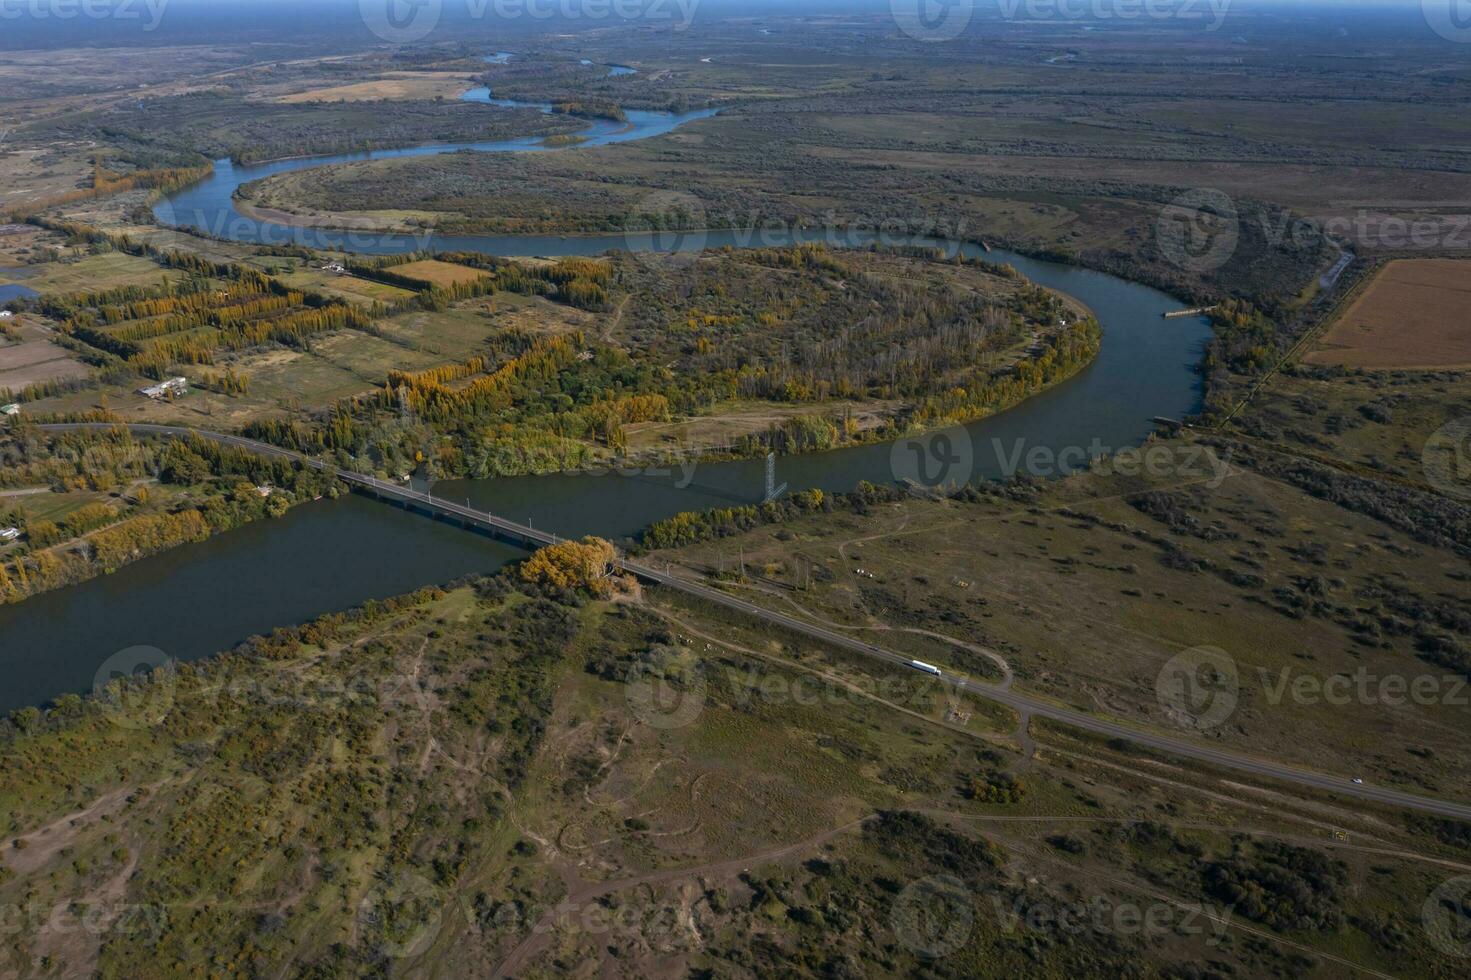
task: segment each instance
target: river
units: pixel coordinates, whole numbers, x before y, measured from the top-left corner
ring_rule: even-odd
[[[300,505],[278,520],[257,523],[132,564],[109,576],[0,608],[0,656],[7,668],[0,694],[0,710],[46,702],[63,692],[90,690],[103,663],[119,650],[146,645],[183,661],[209,656],[255,633],[473,572],[487,572],[522,554],[509,546],[361,496]],[[952,481],[1007,476],[1015,461],[1045,477],[1095,454],[1137,444],[1152,430],[1152,416],[1182,417],[1200,408],[1203,384],[1196,370],[1210,332],[1204,318],[1161,318],[1184,305],[1156,290],[1109,275],[976,246],[933,243],[1015,266],[1035,282],[1071,295],[1092,309],[1105,330],[1102,350],[1095,362],[1072,379],[1004,413],[945,433],[926,456],[909,444],[867,446],[777,460],[776,479],[794,489],[851,490],[861,478],[884,484],[905,476]],[[568,535],[596,533],[617,539],[676,512],[762,500],[765,492],[764,463],[754,460],[701,464],[690,471],[563,475],[439,483],[434,492]],[[155,212],[165,224],[199,227],[243,241],[292,242],[378,253],[426,248],[425,240],[277,226],[241,216],[231,199],[238,184],[266,175],[341,162],[471,149],[486,152],[545,150],[533,139],[422,147],[243,166],[220,160],[212,177],[159,203]],[[595,254],[611,248],[667,249],[753,243],[739,230],[664,241],[617,236],[430,236],[426,247],[525,255]],[[587,147],[646,138],[713,114],[710,110],[682,114],[629,112],[629,125],[600,120],[589,125]],[[466,93],[471,101],[494,102],[486,89]],[[812,230],[796,237],[822,240],[826,233]]]

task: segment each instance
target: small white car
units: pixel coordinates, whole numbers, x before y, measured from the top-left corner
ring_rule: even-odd
[[[1359,777],[1353,777],[1351,780],[1352,783],[1357,784],[1363,784],[1364,780]]]

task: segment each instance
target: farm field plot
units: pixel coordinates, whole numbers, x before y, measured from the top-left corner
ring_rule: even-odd
[[[19,282],[43,294],[60,294],[76,292],[92,292],[136,284],[157,284],[163,281],[177,281],[183,275],[175,271],[166,270],[151,260],[119,252],[87,256],[77,261],[52,262],[26,267],[22,270],[7,270],[5,281]]]
[[[483,347],[486,340],[494,334],[514,329],[537,333],[563,333],[579,329],[593,331],[595,318],[590,314],[538,298],[506,293],[496,294],[458,303],[442,311],[413,310],[376,322],[376,328],[393,339],[415,349],[431,352],[449,359],[462,360]]]
[[[421,72],[393,72],[379,78],[355,83],[311,89],[279,97],[275,101],[285,104],[313,102],[347,102],[416,99],[454,98],[473,85],[473,78],[462,72],[425,71]]]
[[[444,286],[478,281],[486,276],[483,271],[433,259],[392,266],[392,272],[398,275],[424,282],[431,285]]]
[[[376,302],[390,303],[413,296],[411,291],[390,285],[348,275],[322,270],[303,269],[277,276],[278,280],[293,288],[311,291],[365,306],[370,306]]]
[[[408,311],[377,322],[376,326],[379,331],[408,346],[453,358],[463,358],[479,347],[495,328],[491,321],[480,308],[489,301],[481,301],[474,304],[457,304],[447,310],[430,312],[419,310]]]
[[[38,328],[23,323],[17,331],[21,342],[0,346],[0,394],[5,391],[18,392],[28,385],[41,381],[85,376],[89,369],[75,359],[70,352],[50,342]]]
[[[371,384],[380,382],[390,370],[420,370],[430,366],[443,363],[443,359],[433,354],[413,350],[377,337],[350,332],[343,332],[322,339],[313,344],[311,350],[314,355],[326,360]]]
[[[1358,298],[1323,337],[1318,347],[1303,359],[1308,363],[1379,369],[1438,368],[1471,368],[1471,326],[1466,317],[1467,302],[1471,300],[1471,261],[1448,259],[1395,260],[1386,265]]]

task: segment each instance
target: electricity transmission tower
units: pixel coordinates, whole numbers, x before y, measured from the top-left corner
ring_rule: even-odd
[[[775,482],[776,478],[775,468],[776,456],[775,452],[769,452],[766,458],[765,479],[765,494],[762,502],[771,502],[784,493],[787,488],[786,482],[777,487]]]

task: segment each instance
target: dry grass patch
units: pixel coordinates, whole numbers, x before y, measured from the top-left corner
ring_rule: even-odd
[[[478,281],[487,275],[482,271],[463,266],[431,259],[403,264],[391,267],[390,272],[432,285],[443,286]]]
[[[1365,290],[1323,337],[1318,347],[1304,358],[1307,363],[1386,369],[1426,369],[1471,367],[1471,326],[1465,313],[1471,301],[1471,261],[1448,259],[1393,260],[1383,268]]]
[[[313,291],[352,303],[370,307],[376,302],[390,303],[413,296],[411,291],[394,286],[348,275],[313,269],[302,269],[277,276],[278,280],[293,288]]]
[[[349,84],[312,89],[279,97],[275,101],[286,104],[296,104],[312,102],[346,102],[396,100],[416,100],[440,98],[455,98],[471,86],[472,80],[462,73],[448,72],[395,72],[376,79]]]

